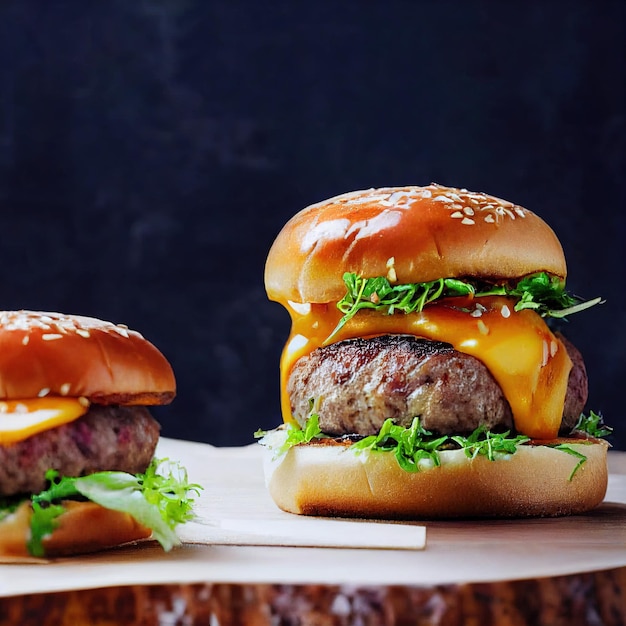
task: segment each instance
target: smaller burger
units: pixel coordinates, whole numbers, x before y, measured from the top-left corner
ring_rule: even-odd
[[[345,194],[303,209],[284,226],[270,249],[265,268],[265,284],[269,298],[284,305],[292,318],[292,329],[281,358],[282,427],[258,434],[269,451],[265,475],[271,495],[282,509],[301,514],[390,518],[550,516],[588,511],[602,501],[607,487],[607,444],[601,437],[609,433],[598,414],[583,414],[587,398],[587,373],[581,354],[554,324],[600,301],[585,302],[565,291],[566,263],[558,237],[540,217],[519,205],[482,193],[432,184],[424,187],[381,188]]]
[[[87,317],[21,310],[0,312],[0,560],[6,561],[42,557],[53,557],[90,552],[153,536],[167,550],[178,543],[174,528],[192,517],[193,497],[200,487],[188,483],[185,470],[175,463],[153,459],[160,429],[147,407],[169,404],[175,396],[175,379],[171,366],[161,352],[137,332],[119,325]]]

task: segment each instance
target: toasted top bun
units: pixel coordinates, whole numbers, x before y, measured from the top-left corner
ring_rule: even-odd
[[[85,397],[92,402],[104,404],[147,405],[167,404],[174,398],[176,387],[173,370],[163,354],[140,334],[125,327],[93,318],[56,313],[27,311],[0,311],[0,400],[27,399],[49,396]]]
[[[321,303],[337,302],[345,293],[343,272],[354,272],[363,277],[386,276],[393,270],[399,283],[426,282],[440,278],[463,277],[498,280],[513,279],[544,270],[565,280],[566,264],[561,244],[552,229],[534,213],[510,202],[486,194],[432,184],[425,187],[415,186],[373,189],[344,194],[305,208],[287,222],[270,249],[265,268],[265,284],[269,298],[280,302]]]

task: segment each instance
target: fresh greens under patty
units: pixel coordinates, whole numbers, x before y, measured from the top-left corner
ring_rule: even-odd
[[[480,426],[467,436],[435,435],[422,427],[419,418],[415,417],[408,428],[394,424],[392,419],[385,420],[378,434],[364,437],[349,446],[356,453],[367,451],[393,453],[398,464],[404,470],[410,472],[420,472],[420,463],[426,461],[435,467],[440,465],[439,453],[446,450],[463,450],[467,457],[472,458],[483,456],[494,462],[501,456],[515,454],[519,447],[530,443],[530,438],[523,435],[513,435],[508,431],[501,433],[494,433]],[[272,449],[276,458],[281,456],[294,446],[310,442],[316,439],[330,438],[319,429],[319,415],[312,411],[304,427],[291,423],[276,431],[256,431],[255,437],[265,439],[260,442]],[[574,431],[584,432],[598,438],[610,434],[613,430],[603,425],[601,416],[592,412],[588,418],[582,414]],[[578,462],[569,477],[570,481],[587,459],[585,455],[575,450],[567,443],[555,443],[542,444],[576,457]],[[580,439],[581,444],[587,443],[585,439]]]
[[[303,428],[296,424],[287,424],[283,431],[284,437],[281,438],[280,444],[276,446],[275,453],[277,457],[285,453],[291,448],[296,445],[309,442],[315,439],[329,438],[319,429],[319,420],[317,412],[311,412]],[[259,439],[265,437],[269,432],[259,429],[253,435]]]
[[[31,555],[38,557],[46,556],[43,541],[59,524],[58,517],[64,513],[63,501],[70,499],[89,500],[106,508],[130,514],[137,522],[153,531],[153,536],[167,551],[180,542],[173,529],[178,525],[193,519],[194,494],[198,495],[202,489],[200,485],[189,483],[186,470],[179,465],[166,459],[158,460],[154,459],[144,473],[135,475],[117,471],[103,471],[80,477],[61,477],[54,469],[47,472],[46,477],[50,484],[49,488],[31,497],[32,514],[31,521],[31,535],[27,547]],[[15,509],[15,502],[10,506]]]
[[[591,411],[588,417],[583,412],[579,417],[578,421],[573,430],[586,433],[593,437],[600,438],[607,437],[613,432],[613,428],[604,424],[603,418],[601,415]]]
[[[384,314],[421,312],[426,306],[441,298],[460,297],[506,296],[515,300],[514,310],[532,309],[543,317],[562,318],[600,303],[601,298],[585,301],[568,293],[561,278],[542,272],[527,276],[514,283],[504,283],[492,284],[453,278],[445,278],[423,283],[392,284],[386,277],[363,278],[354,273],[346,272],[343,277],[347,291],[345,296],[337,303],[337,307],[344,315],[330,337],[336,334],[358,311],[367,309],[376,310]]]

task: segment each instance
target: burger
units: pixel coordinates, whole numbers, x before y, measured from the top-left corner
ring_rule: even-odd
[[[193,496],[200,487],[189,483],[184,469],[174,462],[154,459],[160,428],[147,407],[171,403],[176,391],[174,372],[163,354],[140,334],[126,326],[80,316],[20,310],[0,312],[0,561],[37,557],[51,557],[90,552],[153,536],[168,550],[178,542],[174,527],[192,517]]]
[[[599,298],[587,302],[565,291],[566,263],[560,241],[547,223],[528,209],[487,194],[433,184],[350,192],[305,208],[286,223],[271,246],[264,270],[268,297],[286,307],[293,325],[279,364],[283,425],[256,434],[267,449],[265,469],[269,492],[280,508],[297,514],[386,518],[430,518],[552,516],[589,511],[603,500],[607,485],[607,428],[598,413],[583,413],[588,396],[587,375],[582,355],[559,329],[571,315],[600,302]]]

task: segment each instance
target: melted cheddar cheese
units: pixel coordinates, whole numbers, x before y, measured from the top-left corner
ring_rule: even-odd
[[[19,442],[33,435],[75,420],[87,412],[89,404],[84,398],[50,397],[33,399],[0,401],[0,444],[4,445]]]
[[[511,407],[517,431],[535,439],[550,439],[557,436],[561,421],[567,385],[572,363],[562,342],[552,333],[539,315],[531,310],[514,311],[512,301],[502,297],[486,297],[476,301],[450,299],[428,306],[420,313],[384,315],[373,311],[361,310],[332,337],[332,341],[386,334],[408,334],[449,343],[457,350],[471,355],[482,361],[499,384]],[[286,422],[293,421],[286,385],[295,361],[324,345],[342,316],[334,304],[300,304],[285,302],[292,319],[292,330],[281,357],[281,402],[283,418]]]

